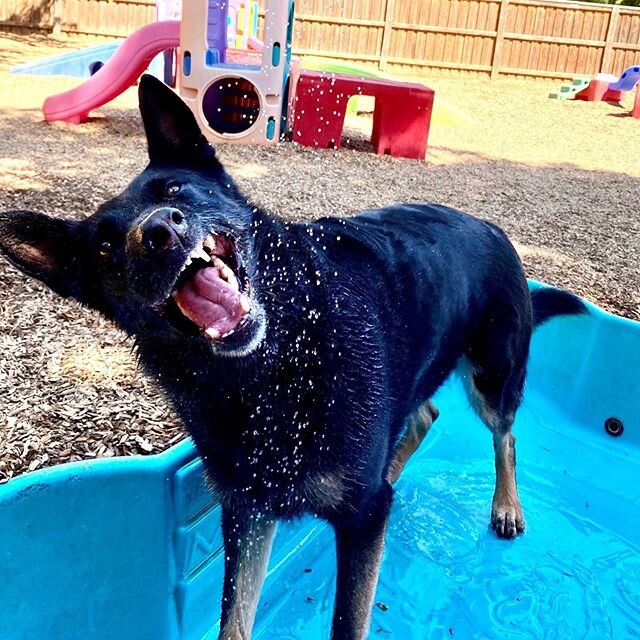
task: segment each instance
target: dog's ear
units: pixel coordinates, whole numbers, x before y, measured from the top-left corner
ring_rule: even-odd
[[[215,152],[212,146],[203,135],[191,110],[169,87],[151,75],[142,75],[139,85],[139,106],[147,139],[149,158],[152,163],[167,164],[205,165],[209,162],[215,161]]]
[[[78,228],[79,222],[60,219],[29,211],[17,210],[0,213],[0,253],[19,269],[25,273],[40,280],[63,297],[78,297],[79,283],[79,247]]]

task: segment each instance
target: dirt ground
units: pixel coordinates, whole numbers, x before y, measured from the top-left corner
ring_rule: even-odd
[[[513,79],[446,78],[425,76],[421,80],[436,90],[436,104],[426,163],[372,155],[365,135],[372,125],[369,116],[351,122],[344,150],[317,151],[285,143],[273,148],[222,146],[219,155],[247,193],[269,209],[293,220],[323,215],[349,215],[363,209],[401,201],[434,201],[463,209],[498,223],[508,232],[522,256],[529,276],[569,288],[611,311],[640,321],[640,162],[640,121],[628,117],[634,96],[628,95],[622,105],[555,101],[546,96],[561,83]],[[28,470],[72,460],[160,451],[183,437],[182,428],[152,384],[137,372],[131,342],[96,314],[53,295],[0,260],[0,483]],[[11,65],[87,45],[86,41],[0,33],[0,209],[29,208],[74,218],[90,215],[99,203],[118,192],[145,164],[145,143],[137,110],[135,89],[131,89],[80,126],[43,122],[40,108],[46,96],[76,85],[77,79],[9,75]]]

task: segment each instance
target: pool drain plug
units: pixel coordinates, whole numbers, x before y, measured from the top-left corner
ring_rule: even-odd
[[[624,430],[624,427],[622,421],[613,417],[609,417],[611,418],[606,419],[604,425],[605,430],[610,436],[617,437],[621,436]]]

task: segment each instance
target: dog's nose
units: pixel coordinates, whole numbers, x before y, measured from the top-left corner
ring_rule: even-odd
[[[158,253],[169,250],[184,240],[187,230],[187,225],[185,216],[179,209],[168,207],[155,209],[140,225],[140,236],[143,247],[150,252]]]

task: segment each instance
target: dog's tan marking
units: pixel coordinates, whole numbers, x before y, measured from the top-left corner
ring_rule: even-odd
[[[234,553],[228,547],[225,540],[225,553],[228,557],[233,553],[236,562],[227,563],[225,570],[225,590],[227,602],[223,601],[223,621],[218,640],[250,640],[257,606],[268,563],[276,527],[275,520],[261,515],[252,518],[241,535],[232,542],[238,545]]]
[[[438,410],[430,400],[424,403],[409,417],[406,429],[397,445],[392,458],[387,475],[387,480],[390,484],[394,484],[398,479],[405,465],[409,459],[418,448],[437,418],[439,414]]]
[[[496,483],[492,506],[491,523],[501,537],[512,538],[525,529],[525,524],[521,505],[517,489],[515,471],[515,437],[511,432],[500,434],[494,432],[494,440],[496,479]]]
[[[52,256],[44,249],[42,249],[36,245],[25,243],[20,243],[22,244],[12,246],[11,248],[17,255],[20,259],[26,262],[32,262],[47,268],[55,268],[55,262]]]
[[[484,397],[477,389],[473,381],[473,372],[471,367],[467,365],[462,377],[467,395],[472,406],[483,422],[493,434],[496,476],[495,489],[492,504],[491,523],[499,537],[512,538],[525,529],[525,522],[517,488],[515,468],[516,461],[515,450],[515,438],[511,431],[514,418],[513,413],[502,416],[489,406]]]
[[[157,208],[147,214],[128,232],[126,240],[127,249],[134,252],[142,248],[143,234],[143,225],[160,210]]]
[[[134,245],[140,247],[142,243],[143,235],[141,226],[137,226],[128,233],[127,243],[128,247],[134,248]]]
[[[371,543],[359,550],[356,558],[345,559],[341,562],[340,553],[338,557],[339,566],[338,572],[342,566],[343,571],[351,571],[346,583],[350,590],[349,603],[349,610],[342,613],[343,609],[337,599],[341,594],[337,592],[330,640],[364,640],[368,633],[376,588],[378,582],[387,525],[387,520],[385,520],[378,534]],[[348,629],[347,634],[343,636],[344,628]],[[339,579],[339,583],[344,582]]]

